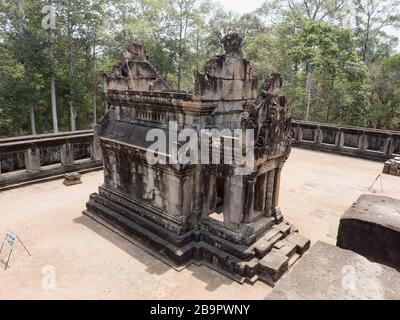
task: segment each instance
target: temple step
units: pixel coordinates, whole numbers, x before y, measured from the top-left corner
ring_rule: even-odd
[[[290,259],[288,265],[289,269],[294,266],[294,265],[301,257],[302,256],[298,254],[294,254]]]
[[[87,210],[83,213],[85,214],[98,222],[108,227],[112,226],[115,232],[117,228],[119,234],[129,235],[139,241],[140,241],[152,250],[170,260],[175,264],[179,266],[190,260],[193,255],[194,247],[193,243],[190,243],[184,246],[180,247],[175,246],[161,237],[154,233],[150,232],[148,228],[146,229],[130,220],[112,209],[92,200],[87,205]]]
[[[272,251],[266,255],[259,263],[258,268],[258,274],[261,280],[267,283],[272,285],[276,282],[288,271],[290,258],[287,256],[277,251]]]
[[[311,241],[297,233],[291,233],[287,239],[288,241],[293,243],[296,245],[297,249],[297,253],[302,256],[310,247],[311,245]]]
[[[254,247],[255,256],[259,259],[261,259],[273,249],[274,245],[282,239],[284,238],[283,234],[277,230],[273,229],[272,232],[268,232],[268,234],[254,244],[253,249]]]
[[[293,257],[297,252],[297,245],[294,243],[287,240],[283,240],[278,242],[274,245],[274,249],[278,250],[276,251],[286,256],[289,258]]]

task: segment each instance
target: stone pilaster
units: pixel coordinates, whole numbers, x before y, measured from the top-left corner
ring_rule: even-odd
[[[341,150],[344,146],[345,139],[345,135],[344,132],[340,132],[339,135],[339,141],[338,145]]]
[[[99,142],[96,138],[96,134],[93,142],[91,145],[91,159],[97,161],[101,161],[103,160],[103,156],[101,148]]]
[[[244,177],[242,176],[231,176],[233,177],[228,177],[225,185],[224,208],[224,222],[226,226],[234,228],[240,228],[243,218],[244,212],[244,208],[245,190],[243,181]]]
[[[299,125],[298,130],[298,134],[297,141],[301,142],[302,140],[303,142],[303,130]]]
[[[392,152],[391,148],[392,144],[392,137],[388,137],[385,142],[383,153],[389,157],[391,157],[393,153]]]
[[[368,139],[365,133],[359,137],[358,150],[361,152],[365,152],[363,151],[367,150],[368,146]]]
[[[73,166],[74,164],[74,158],[73,145],[69,143],[66,143],[60,147],[61,161],[62,165],[65,166]]]
[[[204,197],[203,204],[203,217],[206,217],[213,213],[216,207],[217,196],[216,193],[217,192],[216,187],[216,177],[212,175],[208,177],[208,179],[203,180],[207,180],[208,186],[205,191],[206,191],[206,196]]]
[[[244,217],[243,222],[246,223],[251,223],[254,219],[256,215],[256,213],[254,209],[255,195],[256,177],[251,176],[246,183],[245,201],[244,204]]]
[[[263,174],[262,176],[258,178],[256,185],[257,192],[256,193],[255,206],[255,210],[261,212],[262,214],[265,210],[266,203],[267,189],[267,174]]]
[[[273,215],[274,198],[275,184],[275,174],[276,170],[272,170],[268,173],[267,180],[267,190],[266,203],[266,207],[265,212],[267,217],[272,217]]]
[[[280,192],[281,178],[282,170],[284,166],[285,162],[281,162],[278,166],[275,173],[274,192],[273,207],[274,213],[275,215],[275,211],[279,206]]]
[[[29,173],[35,173],[40,172],[41,168],[41,164],[40,151],[38,148],[34,148],[27,150],[25,153],[25,157],[26,171]]]

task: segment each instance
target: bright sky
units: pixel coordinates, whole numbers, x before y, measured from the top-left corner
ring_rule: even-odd
[[[223,6],[225,9],[229,11],[233,11],[237,13],[246,13],[251,12],[255,10],[260,7],[266,1],[264,0],[219,0],[219,1]]]
[[[221,3],[225,10],[230,11],[241,14],[246,13],[252,12],[253,11],[260,7],[266,1],[264,0],[216,0]],[[386,31],[387,33],[395,35],[400,38],[400,32],[399,30],[395,30],[392,28],[387,28]],[[399,40],[398,50],[400,53],[400,42]]]

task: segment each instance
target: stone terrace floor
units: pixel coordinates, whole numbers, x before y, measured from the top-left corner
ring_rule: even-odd
[[[83,184],[66,188],[60,180],[25,187],[0,193],[0,234],[9,228],[16,231],[31,252],[33,257],[28,256],[21,246],[17,243],[9,268],[6,272],[0,269],[0,299],[263,299],[271,292],[271,288],[259,282],[254,285],[240,285],[205,267],[191,266],[182,272],[178,272],[81,214],[89,197],[102,182],[102,171],[83,175]],[[281,208],[287,220],[299,227],[301,233],[315,243],[318,239],[335,245],[340,216],[362,193],[369,193],[368,189],[383,168],[383,163],[296,149],[295,148],[284,170],[281,195]],[[400,198],[400,178],[384,175],[382,194],[380,181],[372,192]],[[54,266],[56,273],[56,288],[48,291],[42,287],[43,276],[42,271],[44,266]],[[3,251],[2,258],[7,258]]]

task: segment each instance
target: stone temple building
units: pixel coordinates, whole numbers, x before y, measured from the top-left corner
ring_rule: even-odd
[[[240,282],[248,281],[252,283],[258,280],[273,284],[297,261],[310,246],[310,242],[298,234],[298,230],[285,221],[279,208],[279,196],[281,172],[291,150],[291,121],[285,97],[280,96],[282,81],[280,75],[275,74],[259,88],[258,78],[254,76],[249,61],[243,58],[241,47],[241,38],[235,33],[230,33],[223,40],[225,53],[211,59],[206,65],[204,73],[196,72],[194,76],[194,89],[192,93],[172,91],[164,79],[149,62],[143,46],[135,44],[122,53],[119,63],[108,73],[104,75],[105,92],[109,105],[109,111],[95,131],[104,156],[104,183],[97,194],[92,195],[84,213],[115,231],[130,241],[140,245],[178,270],[192,263],[203,264],[221,272]],[[202,140],[211,141],[209,155],[215,157],[215,150],[233,150],[222,152],[220,162],[181,163],[176,160],[176,147],[182,147],[183,142],[175,141],[171,137],[185,129],[194,129]],[[252,130],[255,136],[254,149],[250,172],[238,174],[243,163],[223,160],[234,158],[235,152],[244,150],[242,144],[238,151],[236,135],[224,135],[217,137],[203,133],[207,130]],[[168,145],[162,156],[171,160],[167,164],[149,163],[147,155],[154,141],[147,141],[148,131],[156,129],[167,137]],[[224,149],[230,142],[233,147]]]

